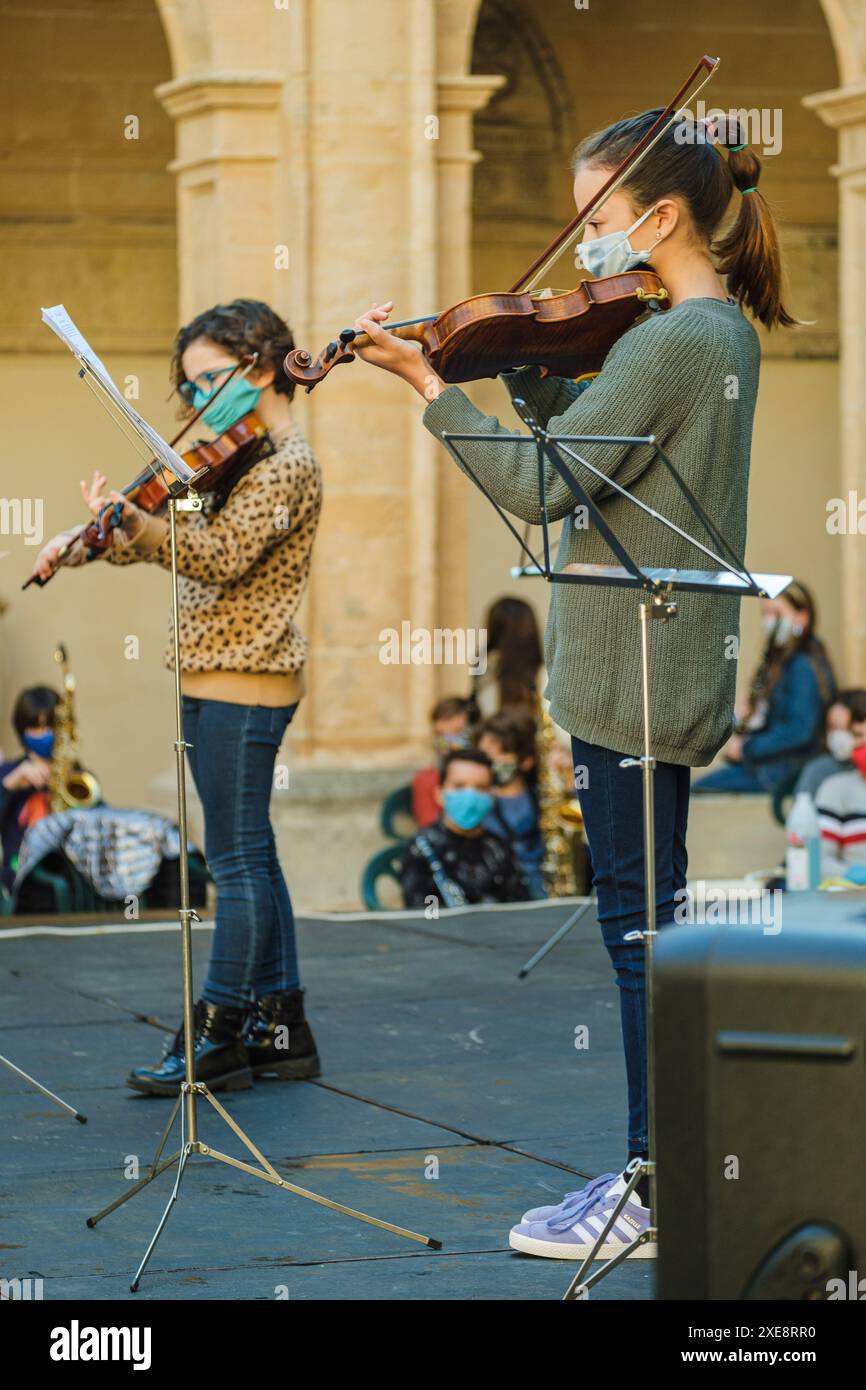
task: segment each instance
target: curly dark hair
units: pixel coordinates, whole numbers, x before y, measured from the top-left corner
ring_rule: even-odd
[[[291,400],[296,386],[282,369],[285,355],[295,346],[292,332],[287,323],[266,303],[251,299],[237,299],[228,304],[215,306],[201,313],[179,330],[175,342],[171,368],[171,377],[176,388],[187,380],[182,365],[183,352],[198,338],[207,338],[238,358],[251,353],[258,354],[258,367],[274,369],[273,389],[279,394],[286,394]]]

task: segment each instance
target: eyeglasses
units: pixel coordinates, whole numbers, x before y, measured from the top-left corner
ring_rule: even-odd
[[[194,381],[185,380],[177,386],[178,393],[187,404],[193,405],[195,393],[200,383],[204,383],[203,390],[210,388],[206,394],[211,395],[214,384],[219,377],[237,370],[237,364],[201,373]]]

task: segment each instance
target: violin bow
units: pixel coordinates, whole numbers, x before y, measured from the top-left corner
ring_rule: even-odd
[[[720,59],[704,55],[681,87],[650,128],[591,199],[562,230],[511,288],[510,293],[531,292],[559,257],[577,241],[591,215],[598,210],[621,185],[632,170],[636,168],[682,113],[686,99],[693,100],[712,78],[719,67]]]

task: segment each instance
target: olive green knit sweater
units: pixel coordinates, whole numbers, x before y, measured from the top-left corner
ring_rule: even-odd
[[[760,363],[758,336],[733,302],[699,298],[642,319],[612,347],[599,376],[585,389],[560,377],[542,378],[536,367],[502,375],[513,398],[523,398],[535,418],[553,434],[654,435],[713,522],[740,556],[745,546],[750,445]],[[556,722],[581,739],[627,755],[642,753],[639,605],[643,598],[638,590],[554,583],[544,647],[551,713]],[[651,627],[652,752],[661,760],[694,766],[709,764],[732,727],[740,601],[737,596],[677,593],[678,617]],[[631,556],[642,566],[712,569],[717,567],[695,548],[617,494],[577,463],[567,461]],[[718,553],[665,468],[648,446],[585,445],[573,446],[599,470]],[[541,523],[535,446],[480,443],[459,446],[474,473],[504,509],[527,522]],[[547,487],[549,520],[565,519],[555,569],[572,562],[617,563],[596,527],[570,515],[578,502],[548,464]],[[427,407],[423,420],[432,433],[516,433],[476,409],[461,389],[452,385]]]

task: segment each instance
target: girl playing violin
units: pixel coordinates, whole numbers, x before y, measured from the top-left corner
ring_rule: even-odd
[[[712,519],[741,555],[745,544],[750,447],[760,364],[759,339],[743,308],[768,327],[794,323],[782,303],[779,249],[772,214],[758,187],[761,165],[739,134],[721,145],[710,139],[706,124],[678,119],[588,223],[577,255],[585,270],[596,277],[613,275],[649,263],[669,292],[671,308],[643,318],[613,346],[595,380],[576,383],[529,367],[502,373],[505,386],[551,434],[655,436]],[[644,947],[626,936],[644,926],[642,779],[619,761],[643,753],[637,590],[553,585],[546,639],[547,694],[553,719],[571,734],[574,765],[582,771],[580,800],[591,851],[601,930],[619,985],[629,1102],[628,1160],[647,1156]],[[737,662],[730,657],[740,620],[737,596],[684,596],[678,617],[652,643],[657,923],[669,925],[686,888],[686,837],[690,768],[708,765],[731,732]],[[360,318],[354,326],[372,339],[357,355],[407,381],[425,402],[424,423],[433,434],[497,433],[503,444],[462,446],[468,464],[499,505],[529,523],[541,523],[535,448],[507,441],[512,430],[478,411],[459,387],[445,385],[417,349],[384,329],[392,306],[387,303]],[[553,1208],[530,1210],[510,1234],[513,1248],[551,1258],[584,1259],[603,1224],[624,1188],[624,1177],[610,1172]],[[694,569],[695,549],[607,487],[604,479],[569,463],[637,564]],[[628,444],[582,444],[582,453],[598,470],[688,531],[690,510],[661,463]],[[584,207],[661,114],[651,111],[603,129],[581,143],[574,160],[576,206]],[[615,1255],[650,1224],[648,1185],[643,1177],[598,1254]],[[573,562],[612,563],[600,534],[564,524],[556,569]],[[549,519],[566,519],[576,500],[552,467],[547,472]],[[721,237],[718,232],[733,197],[733,221]],[[656,1246],[648,1241],[637,1253],[654,1256]]]
[[[263,302],[240,299],[204,312],[178,332],[173,362],[174,383],[188,405],[199,410],[244,356],[257,353],[256,369],[231,380],[202,418],[217,436],[252,410],[267,428],[275,452],[237,470],[204,513],[178,514],[178,553],[184,733],[194,778],[204,811],[206,857],[217,888],[216,924],[208,972],[196,1010],[196,1076],[214,1090],[250,1086],[254,1076],[308,1077],[318,1074],[319,1063],[300,988],[292,906],[277,854],[269,812],[275,758],[303,694],[307,642],[293,621],[306,586],[322,499],[320,468],[291,413],[293,386],[280,367],[293,338],[286,323]],[[117,491],[104,496],[105,477],[97,472],[81,493],[95,516],[110,502],[122,504],[122,518],[105,558],[116,565],[143,561],[169,568],[168,519],[141,510]],[[162,1063],[133,1070],[127,1083],[137,1091],[175,1096],[185,1076],[182,1027]],[[85,560],[78,529],[55,537],[41,550],[34,572],[49,579],[64,546],[72,546],[61,563],[77,565]],[[174,665],[170,640],[167,664]]]

